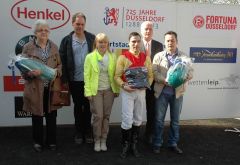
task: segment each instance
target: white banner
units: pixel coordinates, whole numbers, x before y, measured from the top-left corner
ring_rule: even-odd
[[[0,63],[2,80],[0,83],[2,89],[0,93],[1,98],[0,103],[1,107],[0,120],[0,126],[27,125],[31,125],[31,120],[23,117],[29,114],[24,114],[17,110],[21,109],[21,101],[23,82],[17,70],[15,83],[11,76],[12,72],[7,67],[9,56],[17,51],[16,46],[24,45],[27,38],[23,37],[34,34],[31,28],[36,19],[45,19],[49,22],[51,29],[50,39],[59,45],[63,37],[72,31],[71,18],[74,13],[81,11],[86,15],[87,19],[86,30],[96,34],[100,32],[104,32],[109,36],[111,49],[120,55],[122,49],[127,49],[128,36],[130,32],[135,31],[140,32],[140,24],[144,21],[149,20],[154,22],[154,39],[164,43],[164,33],[170,30],[174,30],[178,33],[179,49],[185,52],[195,59],[194,70],[195,68],[194,77],[189,83],[188,89],[185,95],[181,119],[225,118],[232,117],[239,117],[240,113],[240,105],[238,101],[240,93],[239,87],[240,75],[239,70],[238,49],[240,46],[240,30],[239,26],[240,16],[240,7],[229,5],[218,5],[187,3],[139,0],[122,0],[118,1],[110,0],[103,0],[99,1],[91,0],[64,0],[60,1],[50,0],[10,0],[1,2],[1,16],[0,14],[1,28],[0,35],[2,40],[1,45],[1,58]],[[58,112],[57,124],[73,124],[73,106],[61,108]],[[111,122],[121,122],[120,98],[115,100],[111,117]]]

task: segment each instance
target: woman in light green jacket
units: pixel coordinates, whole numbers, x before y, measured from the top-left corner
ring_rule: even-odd
[[[109,127],[109,120],[112,108],[114,97],[118,96],[119,88],[114,79],[115,68],[116,64],[116,58],[115,54],[112,54],[109,48],[109,40],[105,33],[100,33],[96,35],[94,43],[94,50],[89,54],[86,57],[84,65],[84,84],[85,82],[84,89],[85,95],[89,100],[92,108],[91,109],[93,120],[93,124],[92,122],[93,128],[94,142],[94,149],[96,152],[103,151],[107,151],[106,143]]]

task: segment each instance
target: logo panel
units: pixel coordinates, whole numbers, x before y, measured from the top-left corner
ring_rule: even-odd
[[[23,111],[23,97],[21,96],[16,96],[14,97],[15,109],[15,118],[27,118],[32,116],[32,113],[31,112],[27,112]]]
[[[193,20],[193,23],[196,28],[198,28],[198,29],[203,27],[204,25],[204,18],[202,16],[198,15],[199,16],[195,16]]]
[[[20,76],[5,76],[3,77],[4,83],[3,82],[4,86],[4,92],[12,92],[23,91],[24,89],[24,79]]]
[[[216,48],[198,47],[190,47],[190,57],[194,58],[194,62],[197,63],[236,63],[237,52],[237,48]]]
[[[193,24],[197,29],[204,28],[208,30],[220,30],[233,31],[237,30],[237,18],[236,16],[216,15],[208,15],[204,16],[198,15],[193,18]]]
[[[16,3],[15,3],[11,9],[11,15],[14,21],[16,22],[23,27],[31,29],[34,22],[38,19],[43,19],[48,21],[51,30],[59,28],[63,26],[68,22],[70,18],[70,14],[69,10],[66,6],[59,2],[54,0],[42,0],[40,5],[39,3],[39,5],[34,4],[34,1],[26,0],[22,0]]]
[[[103,19],[105,25],[107,25],[111,24],[115,26],[117,26],[118,22],[119,14],[119,9],[117,8],[112,8],[106,7],[105,10],[104,15],[105,13],[105,17]]]

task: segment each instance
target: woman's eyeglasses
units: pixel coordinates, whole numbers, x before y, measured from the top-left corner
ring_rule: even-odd
[[[42,33],[43,32],[47,33],[51,32],[47,29],[40,29],[36,31]]]

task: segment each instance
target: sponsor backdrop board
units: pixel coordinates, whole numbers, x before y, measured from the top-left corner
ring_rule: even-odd
[[[109,36],[111,49],[120,55],[123,50],[128,48],[128,34],[133,31],[140,32],[140,24],[147,19],[154,22],[154,39],[163,42],[165,32],[172,29],[178,33],[179,48],[195,59],[194,70],[195,70],[194,77],[188,84],[188,90],[184,97],[184,101],[181,119],[225,118],[232,117],[239,117],[240,113],[239,95],[240,77],[239,55],[240,41],[240,7],[229,5],[218,5],[187,3],[169,2],[154,0],[122,0],[118,1],[108,0],[97,1],[91,0],[76,0],[72,1],[66,0],[59,1],[51,0],[9,0],[1,2],[1,10],[2,14],[0,15],[1,27],[0,35],[2,40],[0,47],[1,53],[0,67],[1,79],[0,85],[2,89],[0,93],[0,126],[6,126],[31,125],[30,114],[21,112],[22,100],[24,81],[21,77],[18,70],[15,71],[16,78],[12,78],[12,71],[8,69],[7,65],[9,60],[9,56],[21,52],[21,47],[31,39],[33,32],[31,28],[33,24],[38,18],[45,19],[49,22],[51,29],[50,37],[58,46],[62,38],[72,30],[71,21],[71,16],[76,12],[80,11],[86,14],[87,18],[87,22],[86,29],[96,34],[100,32],[104,32]],[[73,124],[73,106],[65,107],[58,111],[58,124]],[[111,123],[121,122],[121,113],[120,98],[117,98],[114,103],[111,119]]]

